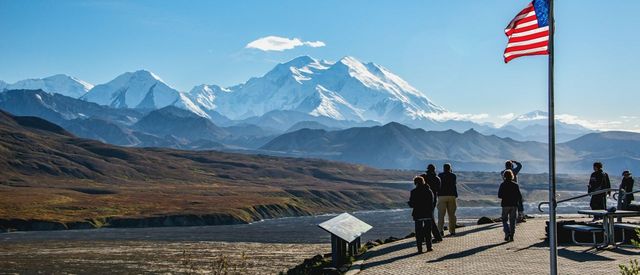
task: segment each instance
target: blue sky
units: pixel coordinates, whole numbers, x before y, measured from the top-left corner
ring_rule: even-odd
[[[64,73],[95,84],[107,82],[125,71],[147,69],[162,77],[168,84],[183,91],[202,83],[230,86],[264,74],[276,64],[303,55],[330,60],[351,56],[383,65],[409,82],[438,104],[453,112],[468,115],[480,121],[504,122],[512,114],[520,114],[537,109],[546,110],[546,57],[524,57],[504,65],[501,55],[507,40],[502,30],[516,13],[528,4],[528,0],[386,1],[379,0],[267,1],[69,1],[61,0],[37,1],[0,0],[0,79],[9,82]],[[640,0],[599,1],[595,0],[557,0],[556,5],[556,112],[568,120],[577,120],[599,128],[640,130],[640,50],[640,21],[635,13],[640,9]],[[282,51],[263,51],[245,47],[249,43],[267,35],[324,43],[323,47],[302,46]]]

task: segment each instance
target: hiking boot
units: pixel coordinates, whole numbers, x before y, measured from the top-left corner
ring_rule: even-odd
[[[504,240],[506,242],[508,242],[510,237],[509,235],[505,235]]]
[[[432,247],[428,247],[427,250],[427,252],[429,252],[433,251]]]
[[[510,235],[508,238],[510,239],[507,241],[512,242],[514,241],[513,235]]]
[[[432,243],[438,243],[442,241],[442,239],[438,239],[434,238],[432,241]]]

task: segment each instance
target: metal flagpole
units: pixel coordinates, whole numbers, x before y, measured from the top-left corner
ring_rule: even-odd
[[[549,171],[549,205],[550,209],[549,214],[549,233],[550,261],[550,275],[557,275],[557,237],[556,210],[556,174],[555,151],[555,125],[554,102],[554,33],[555,29],[554,12],[553,0],[549,0],[549,35],[548,48],[549,52],[548,61],[548,124]]]

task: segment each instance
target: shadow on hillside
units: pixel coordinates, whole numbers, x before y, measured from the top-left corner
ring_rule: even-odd
[[[507,244],[507,242],[504,242],[500,243],[490,244],[474,248],[464,251],[447,255],[440,258],[429,261],[427,262],[430,263],[439,262],[447,260],[452,260],[467,257],[478,253],[486,250],[506,244]]]

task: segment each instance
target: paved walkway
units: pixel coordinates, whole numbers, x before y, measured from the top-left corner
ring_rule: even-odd
[[[416,254],[415,239],[408,239],[376,247],[367,253],[362,270],[358,275],[381,274],[543,274],[548,274],[549,260],[549,252],[548,247],[544,241],[545,233],[545,220],[537,218],[519,225],[516,232],[515,241],[510,243],[504,243],[501,224],[497,223],[488,225],[474,226],[459,229],[456,237],[445,237],[444,241],[434,245],[434,251],[422,254]],[[619,274],[618,264],[628,264],[630,258],[640,259],[640,249],[620,248],[601,251],[582,246],[559,246],[558,274]]]

